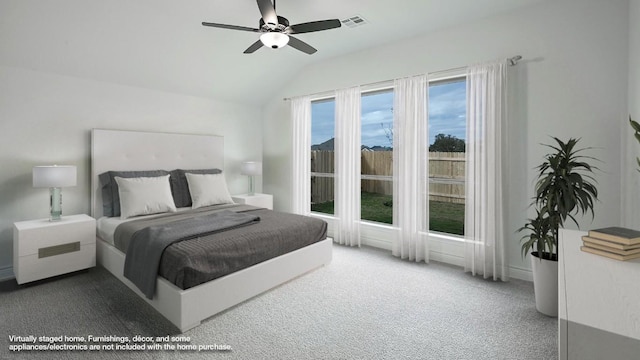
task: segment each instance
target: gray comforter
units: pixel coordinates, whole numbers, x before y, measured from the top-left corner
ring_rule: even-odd
[[[231,211],[249,216],[245,220],[250,219],[251,226],[242,226],[232,225],[225,230],[204,230],[205,234],[199,234],[193,231],[193,227],[187,226],[187,234],[177,235],[177,243],[171,240],[161,239],[170,243],[162,254],[158,265],[142,270],[135,266],[130,267],[137,275],[130,275],[135,278],[140,276],[138,272],[146,272],[162,276],[182,289],[186,289],[298,249],[326,238],[327,223],[321,220],[293,214],[281,213],[246,205],[225,205],[194,210],[166,215],[155,218],[137,220],[121,224],[116,230],[114,237],[116,247],[127,254],[127,260],[133,259],[127,251],[138,246],[131,244],[139,241],[137,234],[152,233],[160,234],[169,224],[184,221],[188,224],[193,224],[193,217],[201,218],[223,211]],[[148,296],[153,295],[153,291],[141,289]],[[136,253],[145,254],[145,250],[137,248]],[[256,217],[260,218],[259,222],[254,221]],[[150,239],[158,238],[152,235]]]
[[[177,220],[147,227],[134,233],[129,243],[124,268],[124,276],[133,282],[148,298],[152,300],[155,290],[157,271],[161,257],[166,247],[178,241],[183,241],[243,226],[254,224],[259,221],[259,216],[243,213],[236,213],[227,209],[203,214],[189,218]]]

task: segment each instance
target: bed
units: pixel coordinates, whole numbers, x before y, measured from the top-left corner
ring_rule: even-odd
[[[115,218],[103,217],[103,201],[99,175],[112,170],[125,171],[191,169],[224,168],[224,138],[216,136],[93,129],[91,133],[91,214],[101,225],[97,233],[97,262],[124,283],[183,332],[199,325],[203,320],[268,290],[331,262],[332,240],[328,238],[215,279],[183,290],[159,275],[155,280],[155,288],[152,298],[148,298],[137,286],[124,276],[125,254],[113,245],[113,239],[108,239],[119,223]]]

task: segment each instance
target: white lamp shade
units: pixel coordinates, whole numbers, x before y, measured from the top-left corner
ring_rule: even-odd
[[[268,32],[261,35],[260,38],[261,42],[267,47],[273,48],[275,49],[280,48],[284,46],[289,42],[289,38],[286,34],[278,32]]]
[[[51,166],[35,166],[33,169],[33,187],[47,187],[45,188],[66,187],[75,186],[77,181],[77,173],[76,166],[70,166],[64,165],[62,166],[55,165]]]
[[[250,162],[243,162],[241,168],[241,174],[244,175],[254,176],[258,176],[262,174],[262,163],[260,162],[256,162],[252,161]]]

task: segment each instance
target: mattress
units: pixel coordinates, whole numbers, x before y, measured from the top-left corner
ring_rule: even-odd
[[[280,212],[244,205],[233,205],[246,213],[254,214],[260,218],[259,222],[248,226],[230,229],[174,243],[166,248],[160,260],[158,275],[163,277],[181,289],[187,289],[310,245],[325,239],[327,235],[327,225],[325,221],[315,218]],[[156,224],[160,221],[169,223],[183,218],[192,213],[195,217],[202,213],[200,209],[182,213],[163,215],[162,219],[149,217],[137,218],[138,223],[122,221],[116,226],[117,221],[103,221],[102,226],[105,232],[115,225],[117,230],[111,233],[112,243],[115,235],[115,246],[126,253],[127,241],[123,241],[123,234],[147,224]]]

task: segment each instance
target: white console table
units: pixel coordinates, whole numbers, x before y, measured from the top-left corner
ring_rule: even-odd
[[[572,230],[561,230],[559,238],[559,277],[558,281],[559,309],[559,359],[608,359],[640,359],[640,259],[620,261],[581,251],[582,237],[587,232]]]

